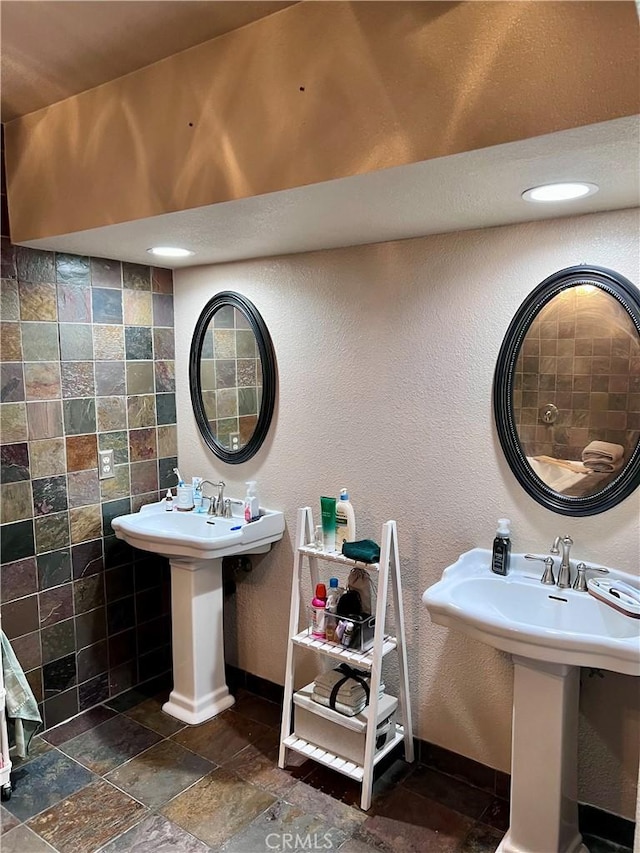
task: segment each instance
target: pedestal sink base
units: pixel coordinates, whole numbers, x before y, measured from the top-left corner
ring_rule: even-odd
[[[173,672],[174,686],[168,702],[162,707],[165,712],[188,724],[196,725],[210,719],[233,705],[235,700],[230,694],[226,683],[224,655],[223,608],[222,559],[194,559],[183,557],[171,557]]]
[[[169,701],[162,707],[165,712],[186,723],[197,725],[219,714],[234,704],[226,683],[224,654],[222,558],[244,554],[266,554],[274,543],[281,539],[285,528],[283,512],[260,507],[259,518],[245,524],[243,515],[224,518],[193,511],[184,513],[168,511],[165,501],[143,506],[139,512],[113,518],[111,523],[116,536],[136,548],[166,557],[170,560],[172,593],[173,688]],[[242,507],[242,501],[232,501],[232,507]]]
[[[511,570],[506,578],[491,572],[491,551],[473,548],[444,570],[441,580],[422,594],[434,622],[459,630],[473,638],[512,655],[514,666],[511,802],[510,828],[498,849],[502,853],[587,853],[578,829],[577,784],[577,740],[580,667],[598,668],[640,677],[640,651],[637,621],[580,590],[541,585],[539,571],[533,576],[524,554],[511,554]],[[609,568],[609,578],[638,589],[638,577]]]
[[[512,840],[510,831],[509,830],[496,850],[496,853],[530,853],[530,848],[525,848],[515,845]],[[588,848],[583,844],[580,836],[576,843],[577,846],[572,846],[563,849],[562,853],[589,853]]]
[[[171,693],[169,699],[161,708],[164,712],[190,725],[197,725],[208,720],[234,705],[235,700],[226,686],[215,693],[199,698],[197,704],[182,696],[174,689]]]
[[[578,829],[577,782],[577,741],[579,682],[579,667],[545,663],[513,655],[514,669],[510,828],[497,850],[501,853],[540,853],[547,850],[556,853],[588,853]]]

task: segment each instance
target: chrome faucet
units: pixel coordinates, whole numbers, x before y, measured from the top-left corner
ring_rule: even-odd
[[[208,515],[222,516],[224,511],[224,490],[225,484],[223,480],[216,483],[208,480],[202,480],[196,488],[202,493],[204,485],[207,484],[219,490],[216,497],[211,496],[208,511]]]
[[[569,535],[565,534],[563,537],[557,536],[549,552],[554,555],[560,555],[559,546],[562,545],[562,559],[557,581],[557,586],[562,589],[570,588],[571,584],[570,571],[570,551],[571,547],[574,543]]]

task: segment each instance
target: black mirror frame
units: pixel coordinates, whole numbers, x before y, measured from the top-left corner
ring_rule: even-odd
[[[636,445],[633,455],[616,479],[594,495],[583,497],[567,497],[550,489],[531,469],[522,450],[514,421],[513,398],[515,367],[522,342],[535,316],[552,298],[567,287],[583,283],[596,285],[614,297],[625,308],[640,336],[640,292],[636,286],[620,274],[604,267],[582,265],[566,268],[553,274],[536,287],[519,308],[509,326],[499,352],[493,383],[493,410],[499,440],[510,468],[527,493],[541,505],[559,514],[576,517],[594,515],[612,508],[629,496],[640,484],[640,442]]]
[[[189,367],[190,390],[194,414],[199,430],[208,446],[219,459],[230,464],[240,464],[252,458],[260,448],[267,435],[273,415],[276,393],[276,364],[275,353],[269,332],[260,314],[254,305],[242,295],[229,291],[222,291],[214,296],[202,310],[195,327],[190,350]],[[260,411],[254,432],[247,444],[236,451],[227,450],[216,439],[209,425],[204,406],[201,383],[200,362],[205,333],[213,316],[218,309],[228,304],[240,310],[246,317],[255,336],[261,361],[262,377],[262,397]]]

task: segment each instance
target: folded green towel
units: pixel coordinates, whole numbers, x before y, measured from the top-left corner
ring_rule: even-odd
[[[378,544],[372,540],[365,539],[352,542],[343,542],[342,549],[342,554],[346,557],[353,560],[366,563],[374,563],[379,561],[380,555],[380,548]]]

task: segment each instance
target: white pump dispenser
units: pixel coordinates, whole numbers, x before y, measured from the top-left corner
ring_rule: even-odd
[[[336,506],[336,540],[335,549],[341,553],[343,541],[355,541],[356,537],[356,529],[355,514],[353,506],[349,500],[349,496],[346,488],[342,488]]]
[[[247,491],[244,502],[244,510],[245,522],[250,522],[259,518],[259,501],[256,489],[256,481],[246,481]]]

